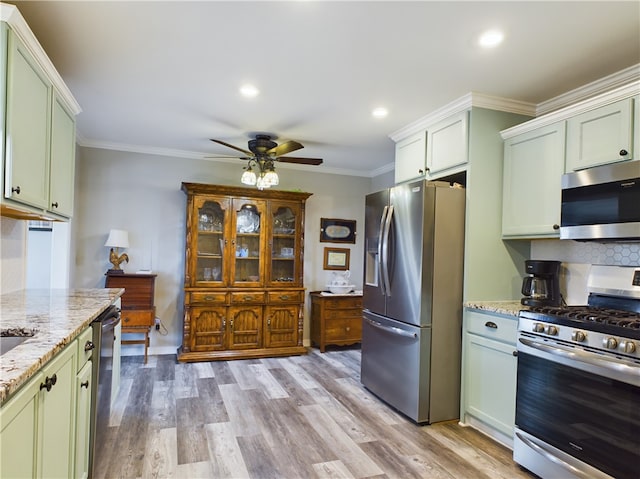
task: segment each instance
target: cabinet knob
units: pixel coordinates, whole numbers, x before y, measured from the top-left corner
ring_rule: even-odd
[[[45,379],[45,382],[40,384],[40,390],[45,389],[49,392],[54,385],[56,384],[57,380],[57,375],[53,373],[53,376],[49,377],[48,375]]]
[[[20,194],[21,190],[20,186],[18,186],[14,188],[12,186],[11,191],[13,193]]]
[[[282,300],[287,300],[289,299],[289,295],[281,295],[279,298]]]
[[[126,317],[124,317],[123,319],[123,323],[124,321],[125,323],[130,321],[130,318]]]
[[[92,350],[95,349],[95,346],[93,342],[91,341],[87,341],[84,348],[84,351],[87,352]]]
[[[214,296],[208,295],[203,298],[207,301],[212,301],[216,298]]]
[[[626,156],[628,155],[628,151],[624,149],[621,149],[619,153],[620,156]]]
[[[83,387],[88,389],[89,385],[89,380],[85,380],[87,381],[81,382],[80,386],[81,388]]]
[[[554,224],[553,227],[554,230],[559,230],[560,226],[558,224]]]
[[[419,169],[418,172],[420,175],[424,174],[424,170],[423,169]]]
[[[58,202],[55,202],[50,205],[54,208],[58,208],[59,205]]]
[[[352,329],[348,326],[345,328],[346,332],[350,332],[350,329]]]
[[[512,355],[515,357],[519,356],[518,355],[518,354],[517,350],[513,350],[515,351],[512,351]]]
[[[496,323],[491,321],[487,321],[485,324],[486,327],[493,329],[498,329],[498,327]]]
[[[251,296],[244,296],[243,299],[243,301],[252,301],[253,299],[253,297]]]

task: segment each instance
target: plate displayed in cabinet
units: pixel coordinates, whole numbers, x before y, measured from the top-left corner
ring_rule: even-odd
[[[236,230],[240,233],[254,233],[259,231],[260,223],[260,219],[258,215],[250,210],[244,209],[238,212],[237,217]]]

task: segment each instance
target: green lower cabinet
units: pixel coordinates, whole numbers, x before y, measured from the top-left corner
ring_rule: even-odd
[[[85,479],[89,477],[89,460],[90,438],[91,407],[92,373],[93,362],[87,361],[78,374],[76,378],[76,395],[77,403],[76,414],[75,449],[75,478],[81,479]]]
[[[39,386],[42,375],[38,373],[33,379],[5,404],[0,408],[0,478],[31,478],[36,477],[37,421],[37,416],[39,396]]]
[[[52,359],[0,408],[0,478],[88,478],[90,429],[92,361],[87,361],[78,372],[77,341],[74,341]]]
[[[517,361],[515,344],[516,336],[517,318],[466,310],[463,357],[463,390],[462,421],[479,429],[508,446],[512,446],[515,418],[515,404]]]

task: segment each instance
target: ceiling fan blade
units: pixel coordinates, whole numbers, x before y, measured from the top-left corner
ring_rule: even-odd
[[[210,156],[205,156],[202,158],[209,159],[230,159],[249,160],[253,158],[254,157],[250,157],[230,156],[222,156],[212,155]]]
[[[236,146],[230,144],[223,141],[214,139],[210,139],[210,141],[217,143],[230,148],[234,149],[243,153],[248,156],[253,156],[253,153],[249,151]]]
[[[276,158],[277,161],[285,163],[307,164],[308,165],[319,165],[323,163],[323,159],[317,158],[290,157],[286,156],[284,157],[280,157]]]
[[[278,157],[297,150],[304,148],[303,145],[295,141],[290,140],[266,151],[266,155],[274,156]]]

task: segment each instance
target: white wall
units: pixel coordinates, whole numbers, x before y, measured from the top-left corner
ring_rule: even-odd
[[[131,273],[141,269],[150,269],[157,274],[155,300],[157,315],[168,330],[166,337],[152,331],[150,353],[174,353],[181,342],[182,312],[182,289],[184,269],[184,231],[186,196],[180,189],[182,182],[238,185],[243,163],[224,163],[86,148],[79,148],[76,163],[76,190],[72,245],[73,245],[70,287],[104,287],[104,274],[109,267],[108,248],[103,246],[111,227],[129,231],[130,248],[126,250],[131,263],[122,265],[125,271]],[[362,287],[363,238],[357,234],[356,244],[319,243],[320,217],[356,219],[358,233],[364,229],[364,198],[371,188],[371,180],[367,178],[324,174],[311,166],[303,171],[279,166],[280,183],[278,190],[297,189],[314,194],[306,202],[304,283],[308,291],[323,289],[330,274],[322,269],[324,246],[350,248],[350,266],[355,285]],[[123,347],[123,354],[140,353],[139,345]],[[305,311],[305,341],[309,336],[308,311]]]
[[[0,217],[0,294],[6,293],[23,289],[25,287],[26,275],[26,252],[27,222],[6,217]]]

